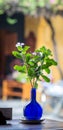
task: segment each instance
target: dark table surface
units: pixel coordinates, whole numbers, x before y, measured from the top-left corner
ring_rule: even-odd
[[[19,119],[15,119],[7,121],[7,125],[1,126],[0,125],[0,130],[63,130],[63,122],[54,120],[46,119],[42,122],[40,123],[42,124],[23,124],[21,120]]]

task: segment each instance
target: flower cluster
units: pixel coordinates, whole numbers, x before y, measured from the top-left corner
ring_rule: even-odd
[[[18,51],[13,51],[12,53],[15,57],[20,59],[23,63],[21,66],[17,65],[14,66],[14,69],[22,73],[26,73],[29,80],[31,84],[31,86],[37,88],[38,86],[38,80],[39,82],[42,78],[47,82],[51,81],[50,80],[44,73],[45,71],[48,75],[50,72],[50,66],[55,65],[57,65],[57,63],[52,57],[51,59],[52,55],[51,50],[46,48],[47,47],[43,46],[40,48],[36,50],[32,53],[28,51],[30,47],[25,45],[24,43],[18,43],[16,44],[17,50]]]

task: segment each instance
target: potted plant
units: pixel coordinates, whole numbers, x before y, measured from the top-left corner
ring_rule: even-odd
[[[42,107],[39,104],[36,100],[36,90],[39,86],[38,85],[38,81],[42,80],[43,78],[46,82],[50,82],[50,80],[47,76],[46,73],[49,74],[50,72],[50,66],[55,65],[57,65],[57,62],[52,58],[50,57],[52,57],[52,53],[50,49],[48,49],[44,46],[43,46],[40,48],[36,50],[32,53],[28,51],[30,47],[25,45],[24,43],[18,43],[16,44],[17,50],[12,52],[12,53],[15,57],[20,59],[21,60],[23,64],[21,66],[17,65],[14,66],[14,69],[22,73],[26,73],[27,75],[27,77],[32,87],[31,94],[31,102],[25,107],[24,112],[24,117],[25,115],[26,119],[31,120],[39,120],[41,118],[43,111]]]

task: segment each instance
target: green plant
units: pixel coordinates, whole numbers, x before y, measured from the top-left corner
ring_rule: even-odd
[[[44,46],[39,49],[35,50],[33,53],[29,52],[28,51],[30,47],[29,46],[25,46],[24,43],[18,43],[16,44],[17,50],[18,51],[13,51],[12,54],[17,58],[21,59],[23,63],[23,64],[22,66],[16,65],[15,64],[14,69],[20,72],[25,73],[26,73],[28,78],[30,82],[32,87],[36,87],[37,89],[38,85],[38,80],[39,82],[42,78],[47,82],[48,82],[51,80],[46,76],[45,71],[48,75],[50,72],[50,66],[55,65],[57,65],[57,63],[52,57],[51,59],[52,55],[51,51],[50,49],[46,49],[46,47]]]

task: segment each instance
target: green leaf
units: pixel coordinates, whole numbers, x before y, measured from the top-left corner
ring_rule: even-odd
[[[50,79],[46,76],[42,74],[43,75],[41,75],[46,82],[50,82]]]
[[[26,53],[25,58],[26,56],[26,62],[28,63],[29,62],[31,58],[31,54],[30,53]]]
[[[57,62],[53,59],[49,60],[52,62],[52,65],[57,65]]]
[[[46,62],[49,66],[53,65],[57,65],[57,62],[53,59],[48,58],[47,57]]]
[[[31,61],[30,61],[27,63],[31,66],[34,66],[34,63]]]
[[[4,10],[0,9],[0,14],[1,16],[4,12]]]
[[[23,49],[22,46],[18,46],[17,48],[19,52],[20,50],[22,53]]]
[[[21,66],[15,65],[14,68],[16,70],[23,73],[26,73],[26,66],[25,65]]]
[[[47,63],[42,65],[42,69],[44,69],[48,68],[51,64],[52,63]]]
[[[13,51],[12,54],[13,55],[17,58],[22,59],[22,58],[21,54],[17,51]]]
[[[12,25],[17,23],[17,19],[13,19],[9,17],[7,17],[7,21],[9,24],[13,24]]]
[[[33,57],[34,62],[36,63],[40,61],[41,61],[42,57],[41,56],[37,54],[37,55]]]
[[[27,50],[31,47],[27,46],[24,46],[24,51],[29,51]]]
[[[48,56],[49,55],[53,56],[52,55],[52,53],[50,49],[47,49]]]
[[[40,48],[40,51],[44,53],[43,54],[47,57],[48,56],[52,56],[51,50],[46,48],[45,46],[44,46]]]
[[[28,70],[28,74],[31,78],[34,77],[35,77],[35,73],[34,68],[32,70],[32,67],[29,67]]]
[[[49,74],[50,73],[50,69],[48,68],[46,68],[45,71]]]

